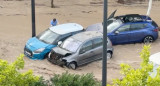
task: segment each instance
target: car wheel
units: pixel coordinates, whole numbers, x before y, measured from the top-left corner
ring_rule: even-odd
[[[77,66],[76,62],[72,62],[70,63],[69,63],[68,67],[74,70],[78,67]]]
[[[107,59],[111,59],[112,57],[112,52],[108,51],[107,54]]]
[[[154,40],[152,36],[146,36],[143,41],[145,44],[150,43],[152,43]]]

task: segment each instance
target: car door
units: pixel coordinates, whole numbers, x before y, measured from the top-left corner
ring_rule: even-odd
[[[90,61],[98,60],[98,59],[102,58],[102,51],[103,45],[102,47],[103,43],[103,39],[101,38],[96,38],[94,39],[93,40],[93,55],[95,56],[90,57]]]
[[[93,56],[93,50],[92,52],[93,46],[93,44],[91,40],[90,40],[86,42],[81,46],[81,47],[79,51],[78,62],[77,60],[78,65],[82,65],[83,64],[88,63],[90,57]]]
[[[115,39],[114,44],[120,44],[127,43],[129,41],[129,37],[130,31],[129,33],[130,24],[126,24],[122,26],[121,26],[112,33],[114,38]]]
[[[142,23],[132,23],[130,28],[130,32],[129,41],[132,42],[138,42],[142,41],[143,37],[144,39],[145,30],[146,32],[145,27],[146,25]]]

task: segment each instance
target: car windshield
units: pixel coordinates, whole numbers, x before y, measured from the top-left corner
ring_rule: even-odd
[[[46,30],[38,35],[37,37],[39,40],[49,44],[56,44],[53,42],[56,42],[56,39],[61,35],[57,34],[49,29]]]
[[[108,22],[107,31],[107,33],[110,33],[111,32],[120,26],[122,23],[120,20],[111,20],[113,21],[109,20],[106,22]]]
[[[72,52],[76,52],[79,47],[82,43],[81,41],[76,40],[71,37],[69,38],[62,43],[60,47],[67,50]]]

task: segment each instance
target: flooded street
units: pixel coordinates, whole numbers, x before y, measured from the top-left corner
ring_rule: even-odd
[[[16,60],[16,57],[23,53],[23,50],[26,42],[31,36],[31,17],[30,2],[29,0],[19,1],[3,1],[1,0],[0,3],[0,55],[0,59],[7,60],[8,62],[12,62]],[[81,24],[85,28],[89,25],[96,23],[102,22],[103,16],[103,4],[98,2],[102,1],[103,0],[95,0],[96,4],[90,3],[94,1],[92,0],[82,0],[84,1],[79,0],[75,1],[76,0],[59,0],[55,1],[56,8],[50,8],[50,2],[49,2],[45,0],[37,0],[36,3],[36,33],[38,34],[43,31],[50,27],[50,20],[53,18],[57,18],[60,24],[64,23],[75,22]],[[32,69],[35,75],[44,76],[45,79],[49,79],[52,75],[62,73],[66,71],[73,73],[80,74],[93,73],[95,77],[99,80],[101,80],[102,74],[102,61],[97,61],[80,67],[76,70],[72,70],[67,68],[63,68],[52,64],[45,59],[43,60],[32,60],[26,57],[24,57],[25,62],[25,66],[23,71],[28,71],[26,70]],[[113,58],[107,61],[107,80],[109,83],[113,79],[117,78],[121,78],[121,75],[119,74],[120,70],[120,64],[122,63],[126,63],[131,65],[136,68],[137,66],[138,68],[141,61],[141,60],[139,56],[140,51],[141,51],[144,44],[142,43],[138,43],[134,44],[130,44],[118,45],[113,46],[114,48]],[[140,14],[146,14],[146,10],[148,5],[147,3],[139,4],[127,5],[123,5],[116,3],[116,0],[110,0],[109,2],[109,6],[108,15],[116,9],[118,9],[116,15],[129,14],[137,13]],[[160,25],[160,18],[159,7],[160,2],[157,1],[153,2],[153,9],[152,9],[150,17],[157,22],[158,25]],[[160,36],[156,41],[151,44],[151,54],[155,53],[160,52]]]

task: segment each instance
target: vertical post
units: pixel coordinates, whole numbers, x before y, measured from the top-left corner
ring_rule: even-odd
[[[54,8],[54,2],[53,4],[54,0],[51,0],[51,8]]]
[[[150,13],[152,6],[152,0],[149,0],[147,13],[146,15],[149,16],[150,14]]]
[[[31,0],[31,8],[32,20],[32,37],[36,36],[35,23],[35,0]]]
[[[103,54],[102,67],[102,86],[106,86],[107,76],[107,15],[108,7],[107,9],[108,5],[107,7],[108,3],[108,0],[104,0],[104,6],[103,11],[104,9],[103,14]]]

